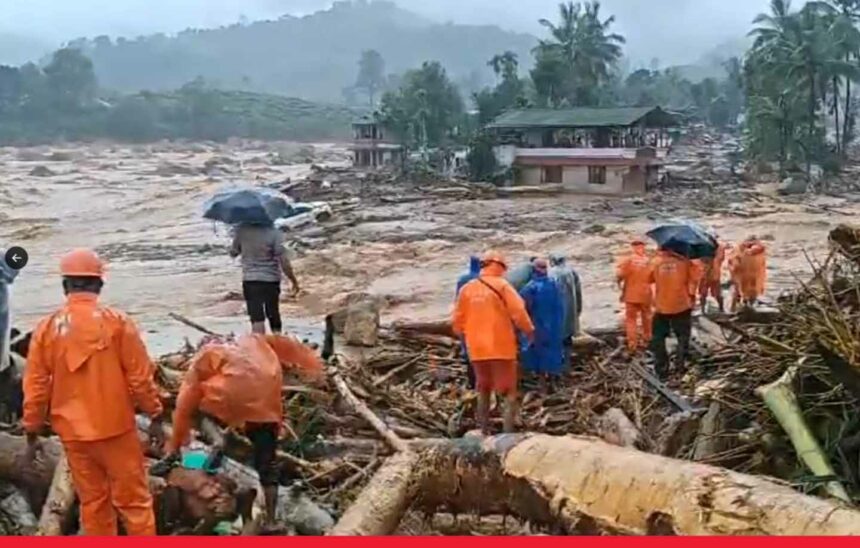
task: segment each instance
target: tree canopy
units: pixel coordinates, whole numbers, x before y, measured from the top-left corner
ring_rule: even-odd
[[[380,113],[382,120],[402,137],[407,145],[420,148],[441,146],[462,138],[459,131],[464,122],[464,104],[457,88],[451,81],[442,65],[437,62],[425,62],[420,69],[409,71],[404,75],[401,85],[397,90],[388,92],[382,98]]]

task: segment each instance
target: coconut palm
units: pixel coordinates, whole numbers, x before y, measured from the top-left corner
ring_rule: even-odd
[[[610,80],[611,70],[622,56],[622,46],[625,42],[623,36],[611,32],[611,26],[616,22],[613,15],[601,21],[599,1],[580,3],[567,2],[559,5],[559,20],[556,24],[544,19],[539,22],[550,31],[551,40],[541,40],[536,55],[537,62],[546,61],[538,70],[544,80],[554,83],[550,87],[557,90],[559,81],[564,82],[565,94],[570,102],[581,105],[592,105],[597,104],[601,90]],[[546,71],[559,65],[559,60],[566,73],[561,77],[549,78]]]

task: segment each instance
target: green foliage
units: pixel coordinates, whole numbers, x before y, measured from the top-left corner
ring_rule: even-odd
[[[497,173],[499,167],[493,149],[494,141],[492,137],[484,133],[479,133],[471,140],[467,161],[471,181],[489,181],[493,180]]]
[[[371,109],[375,106],[375,99],[378,92],[383,89],[386,83],[385,62],[380,53],[375,50],[367,50],[362,53],[359,63],[359,71],[356,82],[354,87],[365,92],[368,98]]]
[[[752,50],[748,53],[744,68],[748,121],[746,129],[747,148],[751,157],[764,160],[778,160],[783,172],[792,165],[805,164],[808,172],[812,164],[826,161],[829,155],[825,130],[828,115],[834,115],[836,131],[836,152],[842,154],[852,139],[855,113],[850,100],[850,85],[860,74],[856,61],[860,54],[860,32],[856,27],[858,3],[849,1],[811,2],[798,11],[792,11],[789,0],[772,0],[769,13],[759,15],[754,22],[757,26],[751,33],[755,38]],[[842,98],[843,87],[846,99],[843,106]]]
[[[422,148],[427,147],[435,147],[462,140],[460,129],[464,124],[464,105],[457,89],[448,77],[444,68],[437,62],[425,62],[420,69],[407,72],[404,76],[400,87],[395,91],[387,92],[382,99],[380,111],[381,120],[401,137],[407,146]]]
[[[539,22],[550,31],[551,39],[541,41],[537,49],[535,70],[532,74],[542,104],[554,106],[565,100],[572,106],[598,106],[611,80],[611,74],[622,55],[622,46],[625,42],[624,37],[610,30],[615,21],[614,15],[601,21],[599,1],[580,3],[567,2],[559,5],[559,20],[556,24],[544,19]]]
[[[148,141],[165,138],[224,140],[230,137],[269,139],[340,139],[349,137],[350,123],[357,113],[347,108],[316,104],[297,99],[246,92],[230,92],[211,88],[203,79],[197,79],[172,93],[143,92],[133,95],[111,97],[101,101],[96,99],[97,84],[89,61],[78,50],[59,50],[43,71],[34,65],[19,67],[0,67],[0,143],[34,143],[60,139],[78,140],[82,139],[109,138],[131,141]]]
[[[77,49],[65,48],[55,52],[50,63],[43,70],[48,91],[54,101],[56,108],[62,112],[73,112],[85,108],[94,102],[97,88],[96,78],[91,60]]]
[[[520,108],[527,105],[526,92],[526,84],[518,75],[519,65],[517,55],[509,50],[502,54],[494,56],[488,63],[493,69],[499,80],[495,88],[485,88],[472,96],[478,111],[478,122],[480,126],[487,124],[509,108]]]

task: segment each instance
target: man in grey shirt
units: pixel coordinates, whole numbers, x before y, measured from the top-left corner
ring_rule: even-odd
[[[282,323],[279,310],[280,286],[282,273],[291,281],[294,294],[299,292],[299,285],[291,266],[285,249],[283,236],[279,230],[273,226],[241,225],[236,228],[230,252],[231,257],[241,257],[243,276],[243,292],[254,333],[266,334],[265,321],[268,319],[272,333],[281,333]]]

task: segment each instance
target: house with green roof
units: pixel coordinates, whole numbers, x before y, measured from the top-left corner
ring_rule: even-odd
[[[570,191],[603,194],[633,194],[645,192],[650,185],[656,182],[666,153],[671,144],[669,128],[677,127],[679,120],[675,115],[658,107],[528,109],[507,111],[485,127],[494,138],[496,158],[502,166],[513,168],[514,184],[529,185],[560,184]]]

